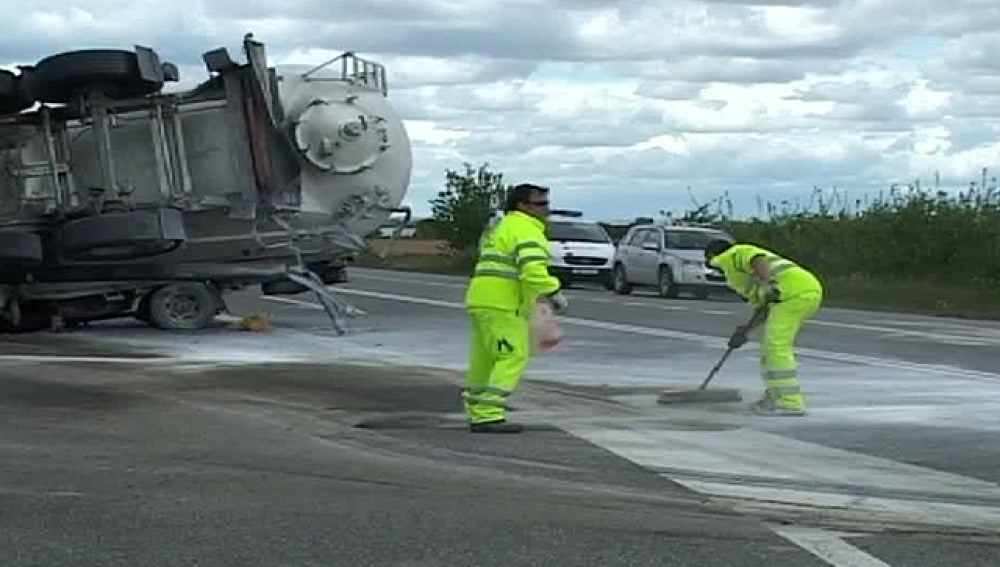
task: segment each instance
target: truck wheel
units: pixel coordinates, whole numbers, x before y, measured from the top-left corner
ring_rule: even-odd
[[[22,93],[21,82],[20,78],[10,71],[4,70],[0,70],[0,114],[10,114],[18,112],[29,106],[26,101]]]
[[[138,97],[154,93],[162,88],[163,82],[144,80],[140,74],[138,58],[135,52],[123,50],[95,49],[73,51],[50,56],[38,62],[31,73],[35,97],[45,102],[68,103],[78,95],[88,90],[98,90],[112,99],[120,99]]]
[[[109,213],[76,219],[68,222],[61,229],[61,242],[64,253],[69,257],[80,260],[124,260],[163,254],[177,249],[186,239],[183,216],[178,209],[164,209]]]
[[[281,280],[277,281],[265,282],[261,284],[261,291],[262,295],[292,295],[301,293],[309,290],[309,288],[291,280]]]
[[[613,288],[615,292],[620,295],[627,295],[631,293],[632,287],[627,280],[626,274],[622,265],[619,264],[615,266],[613,273]]]
[[[658,290],[660,297],[669,298],[676,298],[678,295],[678,290],[673,280],[672,272],[670,268],[662,265],[659,271],[658,286]]]
[[[24,231],[5,230],[0,232],[0,278],[7,279],[12,276],[19,281],[24,273],[38,267],[42,262],[43,256],[41,239],[38,235]]]
[[[148,297],[148,311],[149,323],[158,328],[166,330],[196,330],[208,326],[214,319],[220,308],[220,303],[216,293],[205,284],[193,282],[184,282],[169,284],[152,291]]]

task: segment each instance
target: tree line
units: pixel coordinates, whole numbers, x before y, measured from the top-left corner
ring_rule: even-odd
[[[995,287],[1000,280],[1000,196],[996,176],[988,179],[984,169],[982,178],[959,190],[947,191],[937,187],[924,187],[917,181],[903,185],[894,185],[871,198],[848,200],[844,192],[815,189],[808,207],[793,203],[762,203],[760,215],[745,219],[734,218],[728,194],[686,210],[671,212],[674,219],[711,224],[723,228],[739,240],[755,243],[791,258],[829,278],[863,276],[890,279],[898,278],[923,279],[944,283]],[[492,212],[501,207],[510,185],[504,183],[503,174],[491,170],[486,162],[476,168],[466,162],[464,172],[447,170],[445,188],[430,202],[433,216],[418,227],[418,237],[444,239],[455,253],[473,250]],[[652,218],[637,218],[635,222],[650,222]]]

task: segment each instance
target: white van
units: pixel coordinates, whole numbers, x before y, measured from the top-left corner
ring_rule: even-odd
[[[585,281],[601,283],[608,290],[613,289],[612,269],[615,251],[614,243],[603,227],[595,221],[552,214],[547,221],[552,260],[550,273],[559,278],[564,287],[570,287],[574,282]]]

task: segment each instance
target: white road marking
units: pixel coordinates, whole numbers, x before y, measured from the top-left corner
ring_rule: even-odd
[[[928,525],[972,528],[997,532],[1000,523],[1000,485],[990,482],[874,456],[833,448],[745,428],[717,431],[686,431],[648,425],[609,424],[602,421],[567,421],[561,426],[564,430],[699,493],[715,497],[745,511],[772,509],[783,506],[823,509],[825,513],[846,513],[880,521],[907,521]]]
[[[403,281],[434,287],[459,288],[464,288],[466,283],[451,283],[422,278],[414,278],[410,277],[405,280],[399,277],[389,277],[370,274],[365,274],[354,272],[352,276],[353,277],[378,281],[384,281],[396,283]]]
[[[819,529],[791,526],[772,527],[773,531],[835,567],[892,567],[892,566],[866,553],[842,540],[837,534]]]
[[[119,357],[56,355],[0,354],[0,362],[43,362],[66,363],[92,363],[90,362],[152,365],[164,365],[175,364],[179,359],[172,357]]]
[[[894,327],[813,319],[806,322],[807,326],[821,326],[884,333],[891,336],[925,338],[946,344],[964,346],[979,346],[1000,345],[1000,329],[974,328],[971,324],[967,326],[969,332],[949,333],[916,330]],[[632,301],[624,301],[625,305],[636,307],[651,307],[668,310],[689,310],[685,307],[658,305],[653,301]],[[465,283],[448,283],[432,281],[425,279],[415,278],[407,281],[424,285],[439,287],[462,288]],[[359,277],[381,281],[399,282],[400,278],[392,278],[367,274],[358,274]],[[603,303],[617,303],[613,300],[573,296],[579,300]],[[705,309],[702,313],[716,315],[733,315],[732,311],[712,310]],[[930,326],[931,322],[909,322],[901,320],[892,323],[902,325],[915,325]]]
[[[317,303],[313,302],[282,297],[266,296],[261,296],[261,299],[269,301],[284,303],[310,309],[323,311],[324,307]]]
[[[825,326],[885,333],[891,335],[915,337],[961,344],[967,344],[971,346],[979,345],[1000,344],[1000,338],[991,333],[987,336],[965,335],[951,334],[927,331],[921,331],[890,327],[817,320],[807,321],[807,325]]]
[[[917,363],[896,359],[875,357],[801,347],[795,349],[799,356],[808,357],[842,363],[850,363],[899,370],[907,370],[938,375],[945,374],[969,379],[993,382],[1000,381],[1000,374],[996,373],[968,369],[947,365],[936,365]],[[641,335],[684,340],[698,343],[711,348],[725,348],[729,339],[687,332],[572,317],[561,317],[559,321],[568,324],[611,331],[632,333]],[[336,292],[348,295],[355,295],[393,301],[429,305],[452,309],[462,309],[462,303],[420,297],[346,288],[338,288]],[[753,352],[756,341],[750,341],[745,348]]]

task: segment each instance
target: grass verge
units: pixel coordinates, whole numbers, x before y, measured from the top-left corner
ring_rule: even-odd
[[[828,278],[826,284],[827,295],[824,306],[887,312],[905,313],[978,319],[1000,319],[1000,289],[979,285],[970,284],[965,286],[912,279],[885,279],[862,276]],[[364,253],[353,263],[358,266],[416,272],[466,276],[471,273],[474,258],[463,255],[406,254],[382,258],[372,253]]]

